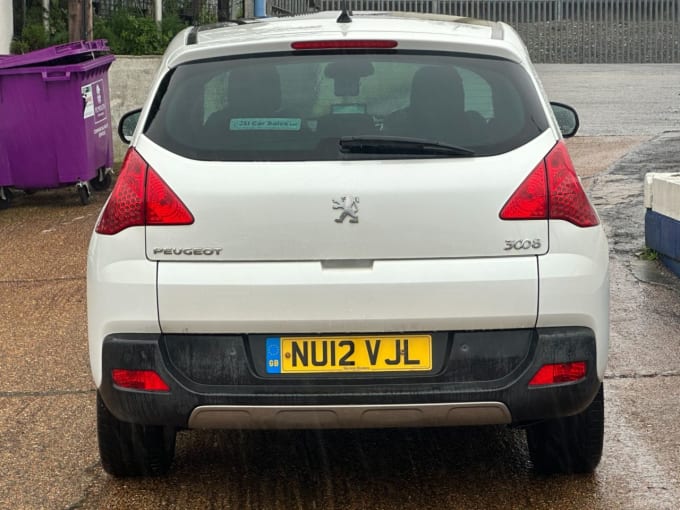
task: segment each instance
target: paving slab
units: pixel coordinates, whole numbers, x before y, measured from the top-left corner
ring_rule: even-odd
[[[33,282],[0,282],[0,330],[2,334],[0,346],[0,395],[31,394],[35,393],[80,390],[92,388],[87,349],[87,339],[85,279],[81,278],[73,280],[41,280]]]
[[[16,510],[53,509],[77,508],[77,504],[85,499],[89,487],[105,477],[99,465],[94,424],[94,391],[89,390],[82,392],[76,391],[58,395],[49,392],[35,393],[29,396],[12,396],[0,395],[0,462],[2,474],[0,478],[0,508]]]

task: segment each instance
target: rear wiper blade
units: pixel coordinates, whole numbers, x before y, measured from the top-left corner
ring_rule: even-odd
[[[475,152],[467,148],[448,144],[430,140],[406,137],[384,136],[348,136],[340,138],[339,144],[341,152],[353,153],[398,154],[416,154],[440,156],[474,156]]]

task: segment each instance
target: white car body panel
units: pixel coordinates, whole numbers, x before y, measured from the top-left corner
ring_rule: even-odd
[[[93,235],[90,243],[87,264],[88,329],[90,361],[94,382],[97,387],[101,381],[101,352],[103,339],[108,335],[123,331],[139,333],[159,333],[156,291],[156,263],[147,260],[144,254],[144,227],[128,228],[116,236]]]
[[[146,229],[147,257],[156,260],[184,261],[327,260],[367,260],[523,256],[547,253],[548,245],[547,221],[503,221],[498,217],[503,205],[556,142],[554,134],[548,131],[524,146],[500,156],[480,158],[317,162],[302,164],[298,162],[259,163],[255,162],[199,162],[177,157],[142,137],[137,150],[179,196],[195,217],[195,224],[179,227],[150,227]],[[333,208],[333,201],[347,195],[358,197],[358,223],[335,223],[342,211]],[[507,249],[505,240],[538,240],[537,244],[521,249]],[[215,251],[206,256],[172,251],[207,247]]]
[[[591,228],[581,229],[567,222],[550,220],[550,241],[551,249],[549,255],[538,257],[540,281],[539,313],[537,327],[551,327],[579,325],[591,328],[595,333],[597,348],[597,369],[599,378],[603,380],[609,348],[609,262],[606,236],[601,226]]]
[[[535,257],[510,257],[501,259],[377,261],[367,268],[339,267],[328,269],[320,262],[204,263],[159,263],[159,304],[161,327],[164,333],[273,333],[366,332],[459,330],[464,329],[530,328],[535,326],[537,306],[537,265]]]
[[[400,13],[400,17],[380,18],[370,14],[363,16],[357,11],[352,23],[343,25],[335,23],[337,13],[325,12],[307,16],[297,16],[281,24],[282,19],[264,19],[255,23],[212,30],[198,33],[199,45],[189,45],[170,52],[166,61],[167,68],[171,68],[184,62],[233,54],[238,55],[292,50],[290,44],[295,41],[326,40],[342,38],[348,40],[377,39],[398,40],[400,49],[455,51],[492,55],[520,62],[526,58],[523,46],[511,38],[504,40],[497,37],[513,31],[509,26],[500,23],[470,22],[470,18],[457,18],[462,21],[456,24],[451,16],[440,20],[430,18],[426,20],[414,13]],[[410,21],[416,17],[423,22],[416,26]],[[225,48],[224,39],[229,39],[229,47]]]

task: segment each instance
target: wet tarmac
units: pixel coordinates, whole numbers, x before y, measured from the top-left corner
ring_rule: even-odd
[[[175,463],[168,476],[157,479],[112,479],[101,470],[96,445],[94,392],[88,368],[85,303],[85,256],[90,233],[105,197],[97,194],[90,206],[82,207],[73,189],[50,191],[28,196],[17,194],[13,208],[0,212],[1,261],[0,266],[0,509],[352,509],[676,509],[680,500],[680,282],[657,262],[641,260],[637,254],[644,250],[642,178],[646,171],[662,171],[680,163],[680,133],[665,133],[648,139],[632,134],[612,137],[576,137],[568,145],[610,236],[612,274],[611,354],[606,376],[606,428],[603,461],[594,475],[541,477],[532,472],[522,431],[500,427],[441,429],[353,431],[196,431],[179,433]]]

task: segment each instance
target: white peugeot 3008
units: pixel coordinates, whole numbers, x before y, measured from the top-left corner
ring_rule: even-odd
[[[526,427],[530,457],[538,472],[588,472],[597,467],[602,451],[604,410],[602,385],[608,350],[608,251],[602,226],[579,181],[562,138],[579,128],[573,109],[547,101],[523,43],[508,25],[462,18],[390,13],[332,13],[187,28],[168,47],[144,108],[122,118],[121,133],[135,127],[117,182],[93,232],[88,261],[89,356],[96,389],[99,444],[103,469],[116,476],[164,473],[171,464],[178,428],[341,428],[507,424]]]

